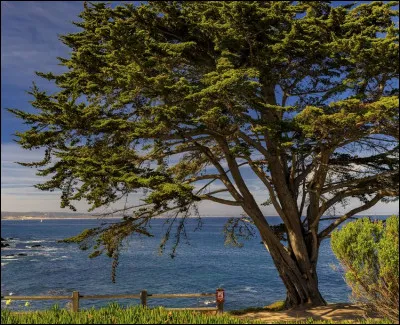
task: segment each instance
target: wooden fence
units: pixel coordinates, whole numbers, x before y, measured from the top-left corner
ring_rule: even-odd
[[[187,298],[210,297],[212,296],[216,298],[216,307],[175,308],[165,308],[169,310],[186,310],[209,311],[215,311],[219,313],[223,313],[225,297],[224,299],[224,289],[217,289],[215,293],[198,293],[176,294],[150,294],[145,290],[141,291],[140,294],[103,295],[82,295],[77,291],[73,291],[72,296],[5,296],[1,296],[1,300],[71,300],[71,311],[75,312],[79,311],[79,303],[81,299],[140,299],[142,306],[147,306],[147,300],[155,298],[161,299],[174,298]]]

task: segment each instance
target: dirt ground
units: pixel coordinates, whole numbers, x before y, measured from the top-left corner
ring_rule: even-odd
[[[365,317],[365,312],[355,305],[343,303],[338,303],[336,304],[330,304],[326,306],[310,308],[309,309],[299,308],[289,310],[273,312],[265,311],[250,312],[236,317],[240,318],[244,318],[252,320],[261,320],[266,324],[284,321],[293,321],[306,320],[311,317],[315,320],[331,320],[335,321],[352,320],[356,320]]]

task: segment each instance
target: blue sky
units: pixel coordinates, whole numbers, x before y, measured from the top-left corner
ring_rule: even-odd
[[[37,82],[38,86],[51,91],[56,90],[52,84],[35,76],[34,71],[49,72],[61,72],[63,68],[59,66],[56,57],[68,57],[69,49],[58,40],[58,35],[79,31],[70,21],[78,20],[78,15],[83,8],[83,1],[1,1],[1,148],[1,211],[71,211],[59,208],[59,193],[42,192],[32,187],[43,180],[35,175],[35,170],[17,165],[14,161],[25,161],[40,160],[42,151],[28,151],[20,149],[14,141],[14,131],[21,131],[26,128],[20,121],[7,112],[4,108],[17,108],[25,110],[32,110],[29,103],[30,97],[26,92],[31,86],[33,81]],[[238,215],[242,212],[237,208],[207,202],[200,205],[200,213],[206,215]],[[256,194],[257,201],[263,202],[267,199],[267,195],[260,181],[251,174],[245,172],[246,180],[251,188]],[[397,203],[391,204],[380,204],[369,210],[368,214],[383,214],[398,213]],[[77,204],[78,212],[86,212],[87,206],[83,201]],[[268,215],[277,215],[271,207],[264,207],[264,213]],[[143,195],[139,194],[131,199],[136,202]]]

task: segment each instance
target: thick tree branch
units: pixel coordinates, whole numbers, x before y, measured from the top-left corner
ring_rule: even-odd
[[[221,179],[220,174],[209,174],[207,175],[202,175],[189,178],[184,180],[184,183],[191,183],[196,182],[201,180],[205,180],[209,179],[214,180]]]
[[[252,146],[265,156],[266,160],[270,156],[268,150],[264,147],[258,142],[253,139],[249,136],[244,133],[245,132],[239,131],[238,133],[240,137],[244,140],[250,145]]]
[[[379,178],[386,177],[393,177],[399,174],[399,170],[394,170],[396,171],[391,171],[377,174],[372,176],[361,178],[359,178],[347,181],[334,183],[332,184],[328,184],[322,191],[322,193],[326,193],[334,191],[341,188],[360,185],[362,183],[379,180]],[[362,184],[365,185],[367,184]]]
[[[398,192],[388,189],[383,190],[378,187],[374,188],[375,187],[371,188],[356,188],[343,191],[340,192],[330,199],[322,204],[319,210],[318,216],[321,217],[324,213],[326,211],[331,207],[337,203],[345,198],[359,195],[372,194],[378,192],[385,196],[390,196],[392,197],[397,196],[400,194]]]
[[[325,182],[329,169],[328,162],[331,155],[334,149],[330,148],[331,149],[322,150],[317,161],[317,167],[315,171],[312,179],[309,183],[308,188],[310,203],[307,212],[307,217],[309,221],[310,228],[313,228],[318,222],[319,216],[319,204],[322,192],[323,185]]]
[[[287,217],[281,207],[276,196],[274,189],[272,185],[268,179],[268,176],[257,166],[254,163],[249,161],[251,167],[254,173],[255,173],[268,189],[271,201],[275,209],[279,215],[282,219],[283,220],[287,220]]]
[[[318,238],[321,240],[325,238],[335,229],[342,223],[356,214],[370,208],[380,201],[385,195],[378,193],[375,197],[366,203],[361,206],[350,211],[335,221],[330,225],[318,234]]]
[[[231,182],[225,171],[217,159],[208,147],[202,145],[193,139],[191,139],[196,146],[206,155],[216,168],[220,174],[221,176],[221,180],[225,185],[233,197],[240,203],[243,199]]]
[[[305,205],[307,193],[306,190],[306,181],[307,180],[303,179],[302,190],[302,197],[299,209],[299,213],[300,217],[302,216]]]
[[[310,164],[306,166],[300,174],[295,178],[294,183],[294,185],[297,189],[303,181],[306,180],[307,176],[311,173],[316,166],[316,162],[314,159],[313,163]]]
[[[216,197],[213,196],[209,194],[205,194],[198,197],[203,200],[209,200],[222,204],[233,206],[241,206],[241,203],[236,201],[233,201]]]

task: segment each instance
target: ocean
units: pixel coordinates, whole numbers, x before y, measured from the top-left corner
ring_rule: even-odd
[[[137,294],[142,290],[146,290],[150,293],[186,293],[213,292],[220,287],[225,289],[225,309],[229,310],[264,306],[285,298],[285,289],[269,256],[258,235],[243,242],[244,246],[240,248],[224,246],[223,226],[228,219],[223,217],[202,217],[203,225],[201,230],[191,231],[197,227],[196,219],[189,219],[187,226],[188,244],[184,239],[178,248],[176,257],[172,259],[170,255],[173,236],[170,244],[162,256],[158,254],[158,247],[162,236],[167,226],[164,219],[154,219],[150,225],[154,238],[133,236],[121,253],[117,274],[116,283],[111,282],[111,261],[108,257],[102,256],[92,259],[88,258],[89,251],[81,251],[75,244],[57,243],[58,240],[78,234],[84,229],[97,226],[105,220],[82,219],[71,220],[1,220],[1,238],[14,238],[9,242],[12,246],[1,249],[1,295],[69,295],[76,290],[82,295],[111,294]],[[332,252],[329,239],[322,242],[318,266],[320,289],[328,303],[349,302],[350,290],[344,280],[338,262]],[[148,299],[149,306],[162,305],[168,307],[210,307],[216,305],[213,297],[191,299]],[[68,301],[30,301],[30,307],[24,307],[25,301],[14,301],[6,308],[19,309],[39,309],[48,308],[57,303],[61,307],[65,307]],[[81,300],[80,304],[82,308],[97,307],[111,303],[106,300]],[[117,301],[123,305],[139,304],[138,300],[125,300]],[[272,217],[267,220],[272,224],[278,224],[280,219]],[[1,307],[5,307],[4,300]]]

